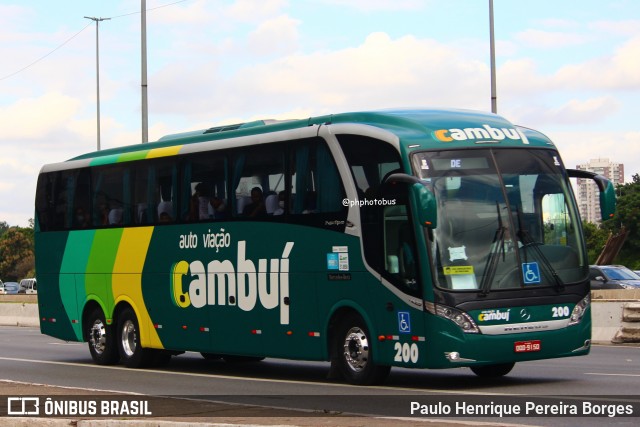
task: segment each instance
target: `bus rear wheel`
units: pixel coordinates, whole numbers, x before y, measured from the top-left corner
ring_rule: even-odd
[[[117,349],[115,333],[112,326],[107,324],[105,317],[101,309],[95,308],[90,314],[86,320],[86,335],[90,353],[93,360],[96,364],[103,365],[112,365],[117,363],[119,359],[118,349]]]
[[[478,377],[485,378],[495,378],[504,376],[508,374],[514,367],[515,363],[505,363],[501,364],[478,366],[469,367]]]
[[[378,365],[374,362],[371,338],[369,331],[364,321],[360,316],[354,314],[346,316],[338,327],[335,335],[334,352],[338,370],[346,381],[351,384],[358,385],[370,385],[382,382],[386,377],[390,371],[390,366],[382,366]]]
[[[142,347],[140,343],[140,332],[138,320],[134,312],[131,308],[127,308],[121,312],[118,321],[118,337],[117,341],[121,360],[126,367],[133,368],[141,368],[149,366],[154,360],[155,353],[153,349],[147,349]]]

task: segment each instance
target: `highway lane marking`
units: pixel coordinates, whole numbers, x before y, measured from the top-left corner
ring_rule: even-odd
[[[607,373],[585,373],[585,375],[607,376],[615,376],[634,377],[640,377],[640,374],[625,374]]]
[[[83,343],[67,342],[51,342],[46,344],[53,345],[72,346],[78,346],[83,345]]]
[[[84,363],[77,363],[16,358],[4,357],[0,357],[0,361],[4,361],[67,366],[76,368],[81,367],[93,369],[104,369],[125,371],[129,373],[156,373],[167,375],[205,378],[214,379],[221,379],[243,381],[249,381],[271,383],[298,384],[319,386],[317,385],[342,388],[348,388],[356,390],[363,390],[361,386],[357,386],[346,384],[325,383],[321,382],[285,380],[248,377],[242,377],[223,375],[165,371],[166,370],[142,369],[138,370],[124,367],[99,365]],[[383,390],[401,392],[432,393],[436,393],[458,395],[471,395],[514,396],[521,395],[510,392],[506,393],[488,392],[483,390],[476,392],[456,390],[452,391],[437,389],[423,389],[385,386],[367,386],[367,389]]]

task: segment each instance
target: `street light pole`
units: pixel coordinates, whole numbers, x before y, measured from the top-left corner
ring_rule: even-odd
[[[490,29],[490,51],[491,73],[491,110],[493,114],[497,113],[497,105],[496,82],[495,49],[494,26],[493,0],[489,0],[489,7]]]
[[[96,23],[96,87],[97,109],[97,148],[98,152],[101,148],[100,132],[100,100],[99,77],[99,21],[110,20],[110,18],[101,18],[91,17],[85,16],[84,18],[92,20]]]
[[[141,101],[142,123],[142,143],[148,143],[148,117],[147,74],[147,54],[146,31],[146,0],[141,0],[141,68]]]

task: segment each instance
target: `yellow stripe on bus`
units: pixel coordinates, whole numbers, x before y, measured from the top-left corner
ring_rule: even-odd
[[[182,145],[177,145],[179,146],[174,146],[159,148],[152,149],[147,153],[146,157],[147,159],[154,158],[173,156],[177,155],[182,147]]]
[[[142,272],[154,227],[124,228],[113,269],[112,286],[113,294],[116,304],[121,300],[127,300],[132,304],[137,315],[140,331],[141,344],[143,347],[164,348],[155,328],[154,328],[142,295]]]

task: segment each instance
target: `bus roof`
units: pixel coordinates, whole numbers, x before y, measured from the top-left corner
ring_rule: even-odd
[[[476,147],[480,144],[492,145],[553,147],[553,143],[542,133],[514,125],[502,117],[491,113],[467,110],[438,109],[407,109],[405,110],[387,110],[363,112],[354,112],[312,117],[306,119],[278,121],[274,120],[262,120],[223,126],[165,136],[154,142],[114,148],[85,154],[74,158],[69,161],[83,160],[91,165],[116,163],[153,157],[160,157],[179,154],[183,146],[204,142],[228,140],[235,138],[301,129],[313,126],[339,124],[347,124],[368,126],[380,129],[396,136],[403,152],[428,149],[452,149]]]

